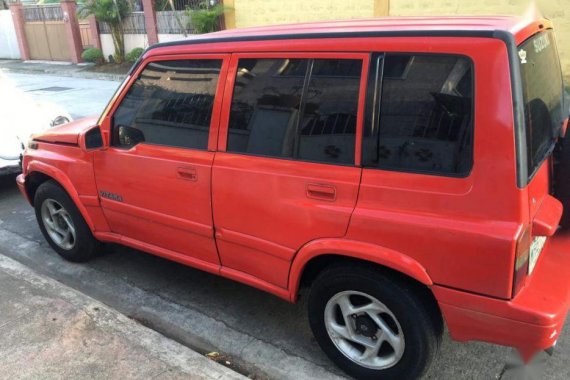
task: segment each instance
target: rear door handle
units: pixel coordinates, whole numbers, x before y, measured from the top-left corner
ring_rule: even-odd
[[[327,184],[308,184],[306,188],[306,196],[309,198],[321,200],[332,201],[336,200],[336,190],[335,186]]]
[[[191,167],[178,167],[177,170],[177,177],[181,179],[193,181],[197,181],[197,176],[196,169]]]

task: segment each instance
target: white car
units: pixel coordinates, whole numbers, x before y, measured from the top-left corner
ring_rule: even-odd
[[[71,116],[61,107],[54,103],[37,101],[29,94],[19,89],[8,79],[0,74],[0,176],[21,171],[21,157],[31,135],[45,130],[54,126],[64,124],[72,120]]]

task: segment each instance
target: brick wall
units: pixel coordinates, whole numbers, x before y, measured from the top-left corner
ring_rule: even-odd
[[[529,5],[529,0],[408,0],[390,0],[390,16],[397,16],[451,15],[505,14],[523,14]],[[539,8],[545,16],[553,21],[555,29],[564,73],[566,77],[567,83],[570,83],[570,1],[566,0],[543,0],[537,2]]]

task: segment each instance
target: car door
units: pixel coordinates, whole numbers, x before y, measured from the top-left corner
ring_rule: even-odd
[[[191,55],[154,58],[138,71],[135,79],[104,122],[110,124],[110,147],[95,153],[94,162],[96,180],[103,210],[113,233],[121,235],[124,241],[153,247],[171,259],[198,264],[213,264],[210,269],[218,268],[219,260],[214,240],[211,201],[211,170],[216,147],[217,129],[221,104],[218,98],[222,92],[229,57],[222,55]]]
[[[277,54],[233,54],[228,76],[220,134],[219,152],[215,156],[212,181],[213,191],[213,209],[217,243],[224,275],[244,280],[251,278],[262,281],[270,287],[286,288],[290,265],[295,253],[301,246],[314,239],[344,236],[356,202],[361,171],[356,136],[361,133],[365,75],[368,65],[368,56],[364,54],[321,54],[315,53]]]

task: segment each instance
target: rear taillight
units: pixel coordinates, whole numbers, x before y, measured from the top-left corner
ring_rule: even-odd
[[[513,297],[521,290],[525,283],[528,271],[529,257],[530,248],[531,244],[531,232],[530,225],[525,227],[517,241],[515,259],[514,275],[513,292]]]

